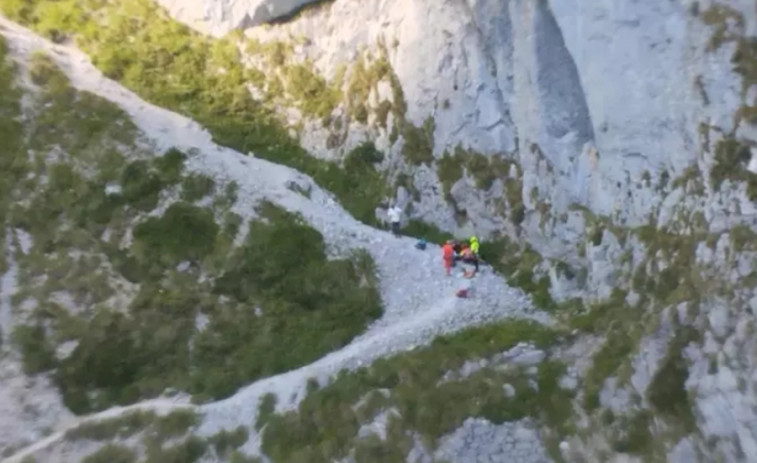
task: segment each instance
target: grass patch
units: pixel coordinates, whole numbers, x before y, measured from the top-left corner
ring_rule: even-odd
[[[40,325],[19,325],[14,328],[11,336],[12,340],[21,352],[23,363],[23,369],[28,374],[33,374],[43,372],[54,368],[56,364],[53,347],[49,343],[44,327]]]
[[[188,202],[193,202],[201,199],[212,193],[215,187],[215,181],[210,177],[203,174],[192,173],[185,177],[182,183],[181,199]]]
[[[639,455],[649,455],[653,450],[654,439],[651,432],[650,428],[653,422],[652,417],[647,411],[640,411],[633,414],[631,418],[622,419],[624,425],[621,432],[615,437],[613,445],[614,449],[618,452]]]
[[[685,357],[683,355],[683,349],[698,335],[690,328],[682,328],[673,339],[669,346],[668,351],[659,368],[653,377],[647,392],[647,398],[655,410],[682,428],[682,435],[696,431],[696,421],[692,411],[694,406],[684,384],[688,378],[688,368]]]
[[[711,52],[715,50],[725,43],[739,38],[738,31],[743,31],[744,25],[744,18],[739,12],[730,7],[723,5],[715,5],[702,12],[701,19],[706,25],[713,26],[714,30],[709,43],[708,48]],[[736,35],[729,27],[729,22],[732,22],[736,28]]]
[[[151,411],[137,411],[129,412],[118,417],[94,421],[93,420],[87,421],[65,432],[65,438],[70,441],[86,439],[88,440],[101,441],[113,440],[117,438],[125,439],[145,430],[153,424],[157,417],[155,413]]]
[[[718,141],[715,147],[715,154],[714,158],[715,162],[710,172],[710,181],[711,185],[714,190],[719,190],[721,185],[724,180],[729,179],[733,181],[745,182],[749,199],[753,200],[757,199],[757,175],[747,170],[746,166],[751,158],[751,151],[749,146],[731,138],[727,138]]]
[[[548,275],[537,276],[535,270],[543,261],[542,256],[528,246],[521,246],[504,237],[500,239],[481,242],[480,253],[483,259],[497,271],[503,274],[507,279],[509,284],[520,288],[531,295],[532,301],[536,306],[544,310],[554,310],[557,306],[551,296],[549,291],[551,284]]]
[[[410,123],[403,120],[401,127],[401,131],[404,141],[402,149],[403,157],[412,165],[430,164],[434,159],[433,155],[435,123],[433,117],[429,116],[424,122],[421,127],[417,127]]]
[[[208,445],[206,441],[196,436],[191,436],[181,443],[167,448],[160,446],[148,446],[145,463],[193,463],[201,459],[207,453]]]
[[[451,190],[453,185],[463,177],[463,160],[455,155],[451,155],[445,152],[443,156],[437,160],[437,171],[439,179],[442,184],[444,195],[447,200],[451,199]]]
[[[328,118],[341,99],[342,95],[338,88],[332,86],[322,77],[314,72],[312,65],[295,64],[287,66],[284,70],[284,88],[294,99],[298,106],[305,114],[323,119]]]
[[[334,193],[340,200],[342,205],[357,219],[364,223],[374,226],[378,225],[375,215],[375,210],[390,191],[384,175],[377,171],[373,165],[383,160],[383,154],[376,149],[372,142],[365,142],[353,149],[345,158],[343,167],[333,164],[324,164],[320,174],[316,175],[316,180],[321,186]],[[345,175],[331,175],[337,171],[345,173]]]
[[[520,376],[512,376],[493,370],[481,371],[466,379],[439,382],[448,370],[457,370],[467,359],[487,356],[506,349],[522,340],[530,340],[543,347],[554,342],[554,333],[538,325],[523,321],[510,321],[484,327],[470,329],[454,335],[437,338],[429,347],[376,362],[371,366],[349,373],[341,373],[333,383],[309,394],[296,411],[272,416],[263,432],[263,450],[275,461],[320,461],[343,457],[352,446],[363,456],[407,455],[407,431],[418,431],[430,445],[439,437],[455,429],[469,416],[480,416],[498,423],[534,415],[560,428],[570,415],[560,401],[569,405],[569,400],[556,385],[562,370],[559,365],[547,362],[541,366],[538,378],[540,393],[533,391]],[[380,410],[397,410],[402,419],[390,418],[387,441],[357,440],[357,432],[361,424],[370,422]],[[388,391],[382,400],[355,410],[352,406],[373,391]],[[509,399],[501,392],[504,380],[513,383],[518,391],[516,398]]]
[[[231,451],[243,445],[248,439],[248,429],[242,425],[232,431],[222,430],[210,437],[209,441],[213,446],[218,456],[224,458]]]
[[[199,423],[199,416],[194,411],[187,409],[178,409],[156,419],[154,423],[154,429],[159,439],[163,440],[184,435],[193,427]]]
[[[256,430],[260,431],[265,425],[272,414],[274,413],[277,399],[276,394],[268,393],[261,398],[258,408],[258,415],[256,419],[255,426]]]
[[[604,384],[605,380],[616,372],[629,358],[636,346],[633,337],[626,333],[625,329],[621,328],[613,331],[609,333],[601,349],[594,355],[592,364],[587,373],[584,379],[584,407],[588,410],[595,410],[599,405],[599,394]]]
[[[115,3],[98,0],[85,0],[77,2],[59,2],[51,0],[33,0],[20,5],[14,0],[2,0],[0,7],[8,17],[53,38],[70,37],[92,57],[94,63],[105,75],[118,81],[152,103],[187,115],[209,129],[215,142],[243,153],[254,152],[256,156],[292,167],[312,176],[318,184],[333,192],[349,212],[360,220],[374,221],[365,211],[379,202],[382,188],[352,189],[354,185],[376,185],[378,181],[376,170],[347,171],[336,164],[310,157],[289,134],[267,101],[255,101],[246,87],[261,80],[269,94],[292,93],[304,112],[319,117],[329,115],[340,93],[316,76],[306,64],[289,65],[286,46],[248,44],[248,52],[267,58],[268,66],[283,67],[283,72],[267,72],[268,68],[245,67],[233,37],[214,39],[203,36],[172,20],[159,6],[147,0],[130,0]],[[401,87],[392,79],[393,91],[401,96]],[[395,98],[394,106],[404,115],[404,106]],[[358,197],[353,197],[354,191],[365,191]]]
[[[21,93],[15,83],[15,70],[8,58],[8,49],[4,38],[0,37],[0,138],[3,142],[3,154],[0,158],[0,242],[5,243],[8,214],[14,197],[12,193],[17,179],[24,178],[28,169],[23,137],[23,130],[19,117],[21,113],[20,99]],[[0,273],[7,271],[6,246],[0,246]]]
[[[434,225],[411,219],[401,230],[402,235],[424,239],[430,243],[442,244],[448,240],[454,239],[454,235],[451,234],[440,229]]]
[[[134,239],[134,253],[144,264],[153,263],[166,266],[179,264],[182,260],[199,261],[213,251],[219,228],[210,210],[179,202],[172,204],[160,218],[150,218],[136,226],[133,233]]]
[[[134,463],[136,460],[136,453],[127,447],[115,444],[108,444],[86,457],[82,461],[82,463]]]
[[[181,182],[186,155],[175,149],[147,161],[133,145],[110,139],[108,132],[88,133],[78,126],[71,128],[69,144],[80,150],[60,156],[55,163],[37,155],[23,204],[17,202],[10,212],[13,226],[27,231],[33,239],[32,250],[18,263],[23,293],[42,303],[32,328],[49,322],[48,344],[39,342],[41,328],[18,335],[30,370],[56,369],[54,376],[67,406],[76,413],[86,413],[155,396],[170,388],[191,392],[199,399],[224,396],[259,376],[295,368],[345,344],[382,312],[371,260],[362,253],[348,259],[327,260],[322,236],[299,220],[269,205],[263,223],[251,225],[249,244],[235,250],[232,242],[241,225],[240,218],[227,210],[236,199],[237,187],[231,182],[213,196],[212,208],[201,208],[185,202],[169,203],[163,214],[141,219],[144,211],[155,209],[165,190]],[[122,278],[136,284],[134,299],[116,306],[102,304],[115,292],[110,282]],[[366,144],[349,157],[349,169],[356,170],[380,161],[380,153]],[[52,292],[69,293],[85,310],[73,314],[50,303]],[[60,79],[61,92],[74,108],[85,113],[98,105],[81,106],[80,95]],[[59,75],[43,61],[36,81],[51,88]],[[69,356],[58,362],[51,353],[58,342],[79,341]],[[40,136],[35,143],[49,151],[55,142]],[[202,314],[210,322],[200,334],[195,323]],[[251,290],[247,279],[259,274],[262,281]],[[130,248],[120,247],[131,228],[133,241]],[[30,123],[28,135],[31,140],[38,125]],[[101,155],[85,162],[97,146]],[[174,268],[183,261],[191,264],[179,271]],[[223,226],[216,224],[215,213],[224,219]],[[299,348],[285,349],[282,341]],[[57,108],[53,105],[43,105],[45,111]],[[51,98],[60,98],[50,89]],[[253,256],[257,263],[245,262]]]
[[[217,280],[215,292],[229,296],[246,305],[212,314],[210,328],[199,334],[196,341],[196,363],[203,373],[194,377],[193,389],[218,397],[229,394],[246,381],[263,376],[278,373],[312,361],[327,352],[343,346],[370,321],[381,315],[381,309],[372,262],[365,253],[343,260],[327,260],[322,235],[302,223],[301,219],[265,202],[259,211],[269,222],[251,223],[248,241],[230,258],[228,270]],[[249,306],[260,303],[264,308],[262,316],[258,316]],[[266,352],[267,356],[259,356],[258,352]]]

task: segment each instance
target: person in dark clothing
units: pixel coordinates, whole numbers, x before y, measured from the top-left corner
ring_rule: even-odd
[[[474,275],[478,273],[479,267],[478,257],[469,247],[465,246],[462,250],[461,257],[462,261],[467,264],[474,265],[475,270]]]

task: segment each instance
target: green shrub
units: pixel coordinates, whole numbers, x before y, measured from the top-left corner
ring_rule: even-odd
[[[329,117],[336,106],[341,99],[341,93],[337,88],[329,86],[325,79],[313,72],[311,66],[297,64],[295,65],[287,66],[285,70],[285,88],[288,93],[294,97],[305,114],[323,119]]]
[[[380,163],[384,160],[384,154],[377,150],[373,142],[363,142],[347,154],[345,158],[345,168],[352,171],[366,167],[369,167],[373,164]]]
[[[181,199],[185,201],[192,202],[196,201],[212,193],[216,184],[213,179],[206,175],[193,173],[184,178],[182,185]]]
[[[668,351],[659,368],[653,377],[647,392],[647,398],[656,410],[682,427],[686,433],[696,431],[696,422],[693,412],[693,405],[685,385],[689,375],[686,361],[682,351],[695,335],[690,328],[683,328],[676,336],[669,346]]]
[[[219,457],[225,457],[230,450],[236,449],[244,444],[248,438],[248,429],[242,425],[232,431],[222,430],[210,437],[209,441],[214,446],[216,453]]]
[[[229,463],[262,463],[261,459],[257,457],[253,457],[247,456],[240,452],[235,450],[236,451],[232,451],[229,457]]]
[[[175,148],[171,148],[161,156],[156,158],[152,161],[155,168],[161,181],[165,185],[171,185],[176,184],[181,180],[181,176],[184,168],[184,164],[187,157],[185,153]]]
[[[404,141],[402,152],[403,156],[413,165],[430,164],[433,160],[434,137],[435,125],[433,117],[428,117],[421,127],[417,127],[408,122],[403,122],[401,126],[402,134]]]
[[[33,374],[49,370],[56,366],[56,362],[53,348],[49,343],[43,326],[39,325],[17,325],[12,332],[12,340],[19,349],[22,355],[24,371],[28,374]]]
[[[466,360],[484,357],[503,351],[523,340],[531,340],[543,348],[553,342],[554,334],[544,327],[531,322],[513,320],[477,328],[471,328],[453,335],[439,337],[428,347],[376,361],[373,365],[351,372],[343,372],[330,384],[321,389],[311,391],[296,411],[271,416],[263,432],[262,448],[273,461],[328,461],[343,457],[353,445],[362,458],[393,461],[395,455],[406,455],[413,443],[407,441],[407,431],[419,432],[428,443],[455,429],[469,416],[481,416],[497,423],[533,415],[546,420],[559,429],[563,429],[570,415],[570,397],[557,386],[563,370],[560,366],[547,363],[539,368],[539,394],[529,387],[523,376],[511,376],[493,369],[479,371],[467,379],[442,381],[447,371],[459,369]],[[395,408],[402,419],[389,419],[387,442],[381,443],[371,439],[357,440],[359,426],[371,421],[378,411]],[[515,384],[519,395],[508,400],[502,392],[502,384],[505,380]],[[388,390],[388,398],[381,392],[370,392]],[[353,405],[359,402],[365,404],[359,408]]]
[[[437,170],[439,179],[442,184],[445,197],[449,199],[451,196],[451,189],[453,185],[463,177],[463,159],[455,155],[450,155],[446,152],[437,162]]]
[[[401,233],[404,235],[424,239],[430,243],[442,244],[446,241],[455,238],[452,234],[444,231],[432,224],[430,224],[416,220],[409,220],[407,224],[402,228]]]
[[[266,423],[269,417],[274,413],[277,399],[276,394],[268,393],[261,398],[259,403],[258,410],[258,414],[255,425],[256,430],[260,431]]]
[[[146,429],[155,421],[156,417],[155,413],[148,411],[143,411],[137,410],[117,417],[99,420],[91,420],[87,421],[65,432],[65,438],[71,441],[85,439],[99,441],[113,440],[117,437],[123,439],[127,438]]]
[[[140,210],[149,211],[156,207],[159,199],[159,195],[163,188],[163,185],[158,174],[152,170],[148,162],[143,160],[130,162],[124,169],[121,176],[122,195],[127,203]]]
[[[11,62],[7,59],[8,51],[4,38],[0,37],[0,140],[3,140],[3,154],[0,158],[0,241],[5,242],[6,236],[6,222],[13,196],[12,191],[18,179],[26,178],[27,166],[27,153],[24,147],[24,135],[20,117],[21,111],[20,100],[21,94],[15,84],[15,71]],[[4,273],[7,269],[6,250],[4,245],[0,250],[0,272]]]
[[[254,152],[256,156],[292,167],[312,176],[318,184],[334,193],[353,216],[370,224],[376,223],[372,211],[381,199],[387,187],[382,177],[373,169],[346,170],[332,163],[310,157],[278,120],[269,106],[253,99],[247,88],[252,71],[245,69],[235,43],[228,39],[213,39],[205,37],[174,21],[156,4],[147,0],[128,0],[116,3],[93,0],[59,2],[51,0],[32,0],[22,7],[6,0],[0,6],[9,17],[52,37],[71,35],[92,58],[95,65],[109,77],[115,79],[151,102],[189,116],[208,128],[216,142],[243,153]],[[338,91],[317,78],[304,66],[289,66],[286,86],[303,105],[304,112],[322,116],[330,113],[338,97]],[[392,78],[395,106],[404,115],[404,101],[396,78]],[[62,11],[70,18],[57,24],[55,32],[47,26],[58,20]],[[284,65],[286,60],[279,46],[277,65]],[[376,72],[385,75],[390,71],[381,63]],[[151,203],[146,200],[141,205],[147,209]]]
[[[157,447],[148,445],[148,449],[145,463],[193,463],[199,460],[207,452],[207,442],[196,436],[191,436],[181,443],[168,448]]]
[[[648,412],[642,411],[634,414],[630,420],[623,420],[628,422],[622,431],[622,435],[614,443],[614,447],[617,452],[639,455],[645,455],[649,453],[653,444],[653,439],[650,427],[652,423],[652,419]]]
[[[710,182],[713,189],[718,190],[724,180],[729,179],[733,181],[742,181],[746,183],[747,187],[747,194],[750,200],[757,200],[757,175],[746,169],[746,165],[751,158],[751,152],[749,146],[731,138],[727,138],[718,141],[715,147],[714,164],[710,172]]]
[[[154,424],[155,431],[159,439],[163,440],[184,435],[194,426],[198,423],[199,417],[195,412],[189,409],[179,409],[171,412],[164,416],[157,417]]]
[[[383,154],[376,150],[372,143],[367,142],[360,145],[346,155],[343,169],[335,164],[326,164],[316,170],[313,175],[316,182],[324,188],[334,193],[346,210],[363,223],[371,225],[376,225],[375,211],[384,197],[388,196],[389,190],[385,177],[375,169],[373,164],[380,162],[383,158]]]
[[[124,446],[113,444],[107,444],[94,453],[90,454],[82,460],[82,463],[132,463],[136,461],[136,455],[134,451]]]
[[[211,211],[188,204],[179,202],[171,205],[160,218],[152,217],[134,227],[134,254],[144,262],[157,262],[163,265],[174,265],[184,260],[199,261],[213,251],[219,230]]]
[[[630,355],[635,347],[634,340],[624,328],[610,332],[602,347],[594,356],[592,364],[588,371],[584,380],[584,405],[587,409],[592,410],[599,406],[599,394],[603,386],[606,379],[616,372],[624,362],[628,361]]]
[[[53,66],[39,69],[37,78],[52,106],[45,110],[43,129],[28,123],[30,135],[46,133],[54,116],[69,117],[67,103],[92,121],[71,125],[66,141],[71,152],[52,165],[38,154],[32,167],[37,176],[29,179],[24,204],[14,204],[11,218],[1,206],[3,225],[8,220],[33,235],[33,250],[18,263],[24,293],[43,302],[37,317],[46,319],[50,341],[77,340],[76,347],[66,359],[56,362],[41,323],[19,328],[18,341],[30,370],[43,370],[58,366],[54,378],[69,409],[80,414],[160,395],[169,387],[195,394],[198,399],[233,393],[238,387],[262,376],[298,367],[344,345],[382,313],[374,266],[367,252],[344,259],[328,260],[322,236],[297,218],[268,204],[262,207],[266,223],[253,223],[246,244],[235,250],[231,242],[241,226],[241,218],[228,210],[236,199],[238,185],[231,181],[217,194],[211,211],[182,202],[170,204],[163,213],[134,224],[144,211],[154,209],[162,192],[181,181],[187,155],[173,148],[155,159],[126,162],[142,152],[132,140],[124,145],[111,131],[86,132],[106,120],[113,120],[112,109],[71,88],[64,78],[54,93],[52,89],[60,71]],[[374,198],[356,196],[353,191],[383,188],[382,178],[372,167],[383,157],[369,142],[358,147],[345,161],[345,169],[314,161],[315,165],[339,170],[330,178],[350,180],[342,186],[373,214]],[[130,424],[97,423],[79,430],[80,435],[128,434],[130,429],[146,429],[149,439],[159,441],[183,433],[192,422],[190,415],[168,415],[147,426],[132,416]],[[139,285],[128,308],[99,305],[112,294],[110,268]],[[18,116],[10,92],[0,94],[0,128],[21,132],[18,158],[24,160],[30,147],[23,143],[23,126],[5,125],[6,115]],[[52,291],[65,291],[88,310],[71,314],[44,301]],[[13,174],[25,172],[26,166],[16,168],[10,155],[0,160]],[[10,191],[18,185],[2,171],[2,191]],[[195,323],[200,313],[211,320],[199,336]],[[105,186],[113,182],[121,183],[121,194],[105,194]],[[36,146],[51,150],[53,139],[39,138]],[[132,224],[132,247],[120,249]],[[190,260],[190,267],[179,272],[174,265]],[[214,222],[215,213],[224,218],[223,230]],[[128,0],[131,8],[139,4],[151,11],[152,5]],[[48,277],[44,285],[34,282],[41,274]],[[341,176],[345,171],[358,172],[354,177]],[[370,175],[371,185],[360,183]],[[6,76],[0,67],[0,84]],[[125,26],[118,17],[114,26]],[[137,18],[144,12],[130,11]]]
[[[194,324],[197,312],[208,306],[208,302],[202,299],[204,289],[200,287],[180,286],[172,288],[153,283],[145,283],[133,301],[129,311],[132,316],[126,317],[120,313],[103,310],[98,311],[89,323],[87,330],[70,356],[62,362],[58,372],[58,382],[64,396],[65,403],[73,412],[80,413],[101,409],[116,403],[121,404],[130,403],[140,398],[158,395],[167,387],[185,387],[189,368],[189,341],[196,329]],[[89,391],[98,391],[94,395]]]
[[[229,394],[246,381],[281,372],[312,361],[325,353],[345,345],[372,320],[381,315],[380,299],[375,284],[375,278],[358,258],[347,260],[330,260],[326,258],[323,237],[295,216],[268,203],[261,205],[261,214],[268,221],[251,223],[247,241],[229,260],[227,270],[216,282],[216,292],[230,296],[244,305],[226,308],[212,315],[208,328],[198,335],[195,346],[195,359],[201,374],[194,376],[193,391],[215,397],[221,397]],[[256,315],[253,303],[263,306],[263,316]]]
[[[31,57],[29,69],[29,75],[33,83],[38,86],[43,87],[48,93],[56,94],[70,89],[70,83],[68,78],[49,56],[43,52],[36,52]]]

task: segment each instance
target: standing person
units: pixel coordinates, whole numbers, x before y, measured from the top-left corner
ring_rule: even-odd
[[[445,270],[446,275],[448,276],[451,274],[451,270],[453,257],[453,247],[451,242],[447,241],[442,248],[442,253],[443,263]]]
[[[394,204],[388,209],[387,214],[391,224],[392,231],[395,236],[399,235],[400,226],[400,222],[402,211]]]

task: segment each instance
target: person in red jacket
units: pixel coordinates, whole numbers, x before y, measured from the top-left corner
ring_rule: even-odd
[[[442,246],[442,257],[446,275],[449,276],[451,272],[451,269],[453,261],[453,257],[454,253],[452,244],[449,240]]]

